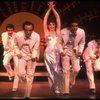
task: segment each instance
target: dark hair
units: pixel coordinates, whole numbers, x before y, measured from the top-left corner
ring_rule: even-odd
[[[57,24],[56,19],[54,17],[53,19],[49,19],[47,22],[47,26],[48,25],[50,24],[50,22],[55,23],[56,26]]]
[[[79,20],[77,19],[73,19],[72,21],[71,19],[70,25],[72,25],[72,23],[77,23],[79,26]]]
[[[34,24],[29,21],[25,21],[27,22],[24,22],[22,27],[24,31],[25,28],[25,25],[32,25],[32,30],[34,30]]]
[[[15,29],[14,25],[12,24],[7,24],[6,29],[7,30],[9,28]]]

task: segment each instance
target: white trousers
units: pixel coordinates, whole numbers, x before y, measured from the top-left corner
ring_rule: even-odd
[[[66,55],[61,58],[62,60],[62,64],[63,78],[63,82],[62,93],[70,93],[70,84],[74,85],[75,83],[76,77],[80,70],[80,59],[79,58],[75,58],[77,57],[73,54],[71,57],[67,55]],[[72,64],[72,72],[70,69],[70,60]]]
[[[20,59],[19,60],[19,64],[18,68],[19,72],[19,77],[26,77],[26,81],[24,85],[25,85],[25,92],[24,97],[30,97],[31,92],[32,88],[33,78],[35,70],[36,64],[36,62],[32,62],[32,60],[30,60],[26,61],[26,60],[22,58]]]
[[[7,72],[10,73],[8,72],[13,72],[13,70],[10,62],[11,60],[12,59],[13,59],[14,65],[14,69],[15,75],[13,84],[13,88],[18,88],[18,84],[19,80],[17,73],[18,73],[18,57],[11,54],[13,53],[10,52],[4,55],[3,64]]]
[[[89,88],[91,89],[95,89],[94,74],[94,73],[91,60],[89,60],[85,62],[86,67],[86,71],[89,83]]]

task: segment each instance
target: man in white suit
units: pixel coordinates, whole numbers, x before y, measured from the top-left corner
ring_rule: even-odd
[[[75,35],[71,32],[69,28],[63,28],[61,31],[62,43],[63,51],[63,55],[61,57],[62,66],[63,76],[63,80],[62,85],[63,83],[62,87],[62,91],[63,95],[69,95],[70,91],[70,60],[72,63],[73,59],[73,55],[74,51],[73,53],[73,48],[75,37]]]
[[[13,87],[12,91],[16,91],[18,87],[18,83],[19,79],[16,73],[17,73],[18,59],[17,55],[16,57],[16,51],[15,53],[16,49],[16,48],[14,44],[15,35],[16,33],[14,31],[14,25],[12,24],[7,24],[6,28],[6,32],[3,32],[2,35],[2,40],[4,51],[4,55],[3,53],[4,57],[3,60],[3,64],[8,74],[9,80],[12,80],[12,78],[15,74],[14,80]],[[13,70],[10,62],[13,57],[14,65],[14,70]]]
[[[70,91],[70,85],[74,85],[75,84],[75,80],[78,73],[80,69],[80,57],[82,54],[85,43],[85,34],[84,30],[78,27],[78,23],[77,22],[73,22],[71,26],[71,29],[65,28],[61,30],[62,40],[62,44],[64,52],[63,51],[63,56],[61,57],[62,63],[62,67],[64,82],[63,81],[64,85],[63,83],[62,93],[65,95],[69,95]],[[72,63],[72,70],[70,70],[70,66]]]
[[[98,51],[97,47],[100,45],[95,41],[97,40],[92,40],[88,42],[87,47],[84,52],[83,55],[83,59],[85,63],[86,67],[86,71],[89,83],[89,88],[91,93],[96,93],[96,88],[94,78],[94,70],[96,69],[93,69],[97,66],[94,65],[95,60],[96,62],[97,57],[100,57],[100,56],[96,55],[96,54]],[[98,66],[100,67],[100,65]],[[100,48],[100,47],[99,46],[99,48]],[[100,68],[99,68],[99,69],[100,69]]]
[[[76,36],[75,35],[74,45],[73,49],[74,53],[75,56],[74,56],[72,68],[71,77],[71,85],[74,85],[75,83],[76,76],[77,76],[80,70],[80,58],[82,55],[84,49],[85,43],[85,33],[84,29],[80,28],[77,20],[73,20],[71,24],[71,28],[72,34],[73,32]]]
[[[21,80],[23,80],[25,84],[25,88],[26,88],[24,97],[27,98],[29,98],[31,93],[33,79],[33,75],[35,70],[36,64],[36,62],[39,57],[39,49],[40,41],[40,37],[38,33],[34,32],[34,27],[33,23],[32,23],[28,21],[26,21],[23,25],[23,30],[19,32],[17,32],[15,40],[17,41],[15,41],[18,51],[19,49],[19,53],[17,55],[19,59],[19,64],[18,68],[19,68],[18,72],[19,72],[18,74]]]

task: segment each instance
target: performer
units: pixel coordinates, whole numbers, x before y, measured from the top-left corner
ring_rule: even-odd
[[[98,39],[96,40],[97,44],[97,50],[96,55],[98,59],[100,56],[100,39]]]
[[[15,53],[16,49],[16,48],[14,44],[15,35],[16,33],[14,31],[14,25],[12,24],[7,24],[6,28],[6,32],[3,32],[2,35],[2,40],[4,51],[4,53],[3,64],[8,74],[9,80],[12,80],[12,78],[15,74],[14,80],[13,87],[12,91],[16,91],[18,87],[18,83],[19,79],[17,75],[18,61],[18,57],[16,55],[16,51]],[[13,69],[10,62],[13,57],[14,65],[14,71]]]
[[[63,79],[62,84],[63,82],[62,88],[62,92],[63,96],[68,96],[70,93],[70,81],[71,67],[70,69],[71,62],[73,67],[74,63],[73,65],[74,55],[73,48],[74,46],[75,34],[71,32],[69,28],[65,27],[67,28],[63,28],[61,31],[62,39],[63,52],[64,54],[65,55],[61,56],[62,67],[63,75]]]
[[[60,42],[60,29],[61,25],[60,18],[57,12],[54,7],[55,6],[54,1],[53,3],[52,1],[48,3],[49,7],[49,8],[44,17],[44,29],[46,44],[46,48],[44,54],[44,61],[46,65],[47,70],[49,75],[49,81],[51,90],[55,93],[58,94],[60,93],[60,83],[61,81],[60,74],[61,76],[60,71],[60,66],[59,62],[60,58],[60,54],[62,54],[63,50],[61,45]],[[53,11],[54,14],[56,19],[56,22],[52,21],[53,20],[47,21],[49,20],[48,16],[49,17],[51,11]],[[57,22],[57,26],[56,24]]]
[[[73,65],[71,73],[71,79],[70,82],[71,80],[71,85],[74,85],[75,83],[76,78],[79,72],[81,67],[80,66],[80,58],[82,55],[84,49],[85,43],[85,30],[79,27],[79,24],[77,20],[73,20],[71,24],[71,28],[72,34],[73,32],[76,36],[75,37],[73,51],[74,51],[73,58],[73,63],[72,61]]]
[[[83,58],[86,66],[86,71],[89,83],[90,94],[91,93],[96,93],[96,88],[94,80],[94,72],[97,68],[94,63],[95,63],[96,60],[98,56],[96,55],[98,51],[97,50],[98,45],[97,44],[96,40],[91,40],[87,45],[87,47],[84,52],[83,54]],[[99,71],[100,69],[100,64],[99,66]],[[100,63],[99,61],[98,65]],[[95,69],[95,67],[96,67],[96,68]]]
[[[63,79],[64,77],[62,92],[64,96],[68,96],[70,93],[70,87],[75,84],[76,77],[80,69],[80,57],[82,54],[85,43],[85,33],[83,29],[79,28],[78,23],[79,22],[74,21],[71,23],[71,27],[67,28],[63,28],[61,31],[62,38],[63,52],[63,56],[61,58],[62,63]],[[72,70],[70,67],[72,64]]]
[[[32,88],[33,78],[34,70],[35,72],[36,63],[39,58],[39,50],[40,42],[40,38],[39,34],[34,31],[34,27],[33,23],[29,22],[31,21],[26,21],[23,25],[23,30],[19,32],[17,32],[15,39],[17,41],[15,41],[17,48],[19,52],[17,55],[19,59],[18,70],[19,73],[18,74],[20,78],[23,82],[25,86],[25,91],[24,98],[26,99],[27,97],[27,100],[30,96]]]

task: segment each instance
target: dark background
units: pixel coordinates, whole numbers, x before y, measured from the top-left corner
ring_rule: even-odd
[[[74,0],[76,1],[72,0],[67,0],[69,1],[55,1],[56,6],[55,7],[55,8],[59,14],[61,18],[61,23],[62,25],[60,26],[64,27],[68,26],[70,22],[73,18],[76,19],[78,19],[79,22],[81,27],[85,29],[87,38],[93,37],[98,38],[100,38],[99,34],[100,30],[100,2],[98,1],[86,1]],[[32,0],[27,1],[23,0],[18,1],[14,0],[16,1],[9,1],[5,0],[7,1],[1,1],[0,4],[0,26],[4,20],[10,16],[16,13],[23,12],[27,12],[32,13],[38,16],[42,19],[43,19],[46,12],[48,8],[47,3],[49,1],[36,0],[30,1]],[[52,13],[50,17],[51,18],[53,18]]]

